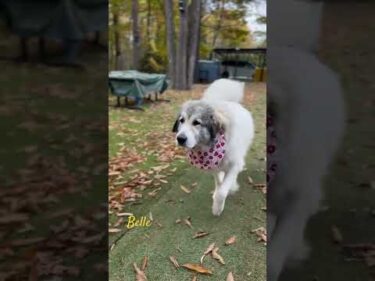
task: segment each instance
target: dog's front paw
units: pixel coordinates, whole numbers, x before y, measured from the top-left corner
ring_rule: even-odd
[[[225,202],[226,201],[221,198],[217,198],[221,196],[218,196],[214,194],[213,199],[212,212],[214,216],[220,216],[224,208]]]
[[[224,208],[224,205],[222,205],[216,204],[214,201],[212,208],[212,212],[214,216],[220,216]]]

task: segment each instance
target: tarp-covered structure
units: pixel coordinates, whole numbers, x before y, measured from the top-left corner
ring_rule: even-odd
[[[165,91],[168,87],[167,79],[165,74],[155,74],[143,73],[138,71],[132,70],[125,71],[111,71],[109,74],[109,87],[112,94],[118,97],[118,104],[119,102],[119,97],[131,97],[135,99],[137,106],[141,105],[143,98],[144,98],[150,95],[150,93],[161,94]]]

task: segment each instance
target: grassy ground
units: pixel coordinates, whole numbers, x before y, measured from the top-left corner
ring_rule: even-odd
[[[266,98],[264,84],[251,84],[247,88],[245,105],[253,112],[256,124],[256,134],[253,146],[247,157],[247,170],[241,173],[239,180],[242,189],[236,194],[228,198],[224,212],[220,217],[213,217],[211,213],[211,192],[213,188],[213,179],[208,175],[186,164],[182,149],[175,146],[171,130],[178,108],[183,101],[192,98],[199,98],[204,86],[198,85],[190,92],[167,92],[165,98],[171,99],[171,103],[153,103],[146,106],[146,112],[132,111],[122,108],[109,108],[109,152],[112,163],[112,172],[119,165],[116,159],[127,156],[128,165],[119,169],[122,173],[110,177],[110,228],[116,227],[120,232],[111,235],[109,260],[111,281],[134,281],[135,275],[132,264],[136,262],[140,266],[143,257],[147,255],[149,262],[145,271],[149,280],[177,281],[192,280],[194,274],[184,269],[175,269],[167,257],[175,256],[180,264],[189,263],[199,263],[200,258],[210,243],[215,241],[226,264],[222,265],[208,256],[203,264],[214,271],[213,276],[199,276],[197,280],[224,280],[231,270],[236,280],[266,280],[265,274],[266,266],[265,247],[251,230],[265,225],[265,213],[262,209],[266,206],[265,196],[262,192],[249,184],[248,176],[256,183],[265,183],[265,120]],[[117,216],[118,212],[131,212],[137,217],[143,216],[152,217],[153,221],[151,227],[140,227],[127,230],[126,223],[122,217]],[[229,246],[224,246],[224,241],[235,234],[238,242]],[[193,235],[199,231],[208,231],[209,235],[199,239],[192,239]],[[176,220],[182,219],[191,218],[192,229],[183,223],[176,224]],[[128,198],[119,203],[119,196],[127,191]],[[192,191],[188,194],[180,188],[181,184]],[[137,188],[128,189],[134,181],[138,181]]]
[[[99,204],[105,203],[107,194],[103,177],[106,173],[106,142],[104,142],[106,133],[106,115],[99,115],[107,101],[106,68],[106,54],[90,48],[85,48],[85,54],[79,58],[88,66],[86,70],[50,67],[37,63],[34,56],[34,63],[20,63],[4,60],[0,60],[0,68],[4,70],[0,78],[1,89],[0,106],[0,129],[2,133],[0,151],[1,217],[10,219],[16,214],[23,214],[22,219],[0,225],[0,246],[2,250],[11,247],[12,251],[5,254],[1,253],[0,279],[9,280],[25,280],[34,278],[41,280],[39,268],[46,261],[51,267],[43,273],[52,276],[55,268],[61,266],[73,266],[70,273],[64,272],[64,279],[90,280],[104,278],[106,243],[105,239],[106,209]],[[12,38],[0,42],[1,55],[16,55],[18,48],[16,38]],[[83,235],[78,240],[102,233],[92,245],[73,241],[79,229]],[[91,231],[83,225],[74,227],[74,220],[79,218],[90,221]],[[89,251],[78,259],[74,257],[74,250],[80,247]],[[49,260],[39,263],[36,255],[50,253]],[[53,232],[61,223],[65,223],[66,228]],[[92,265],[96,263],[103,263],[98,272]],[[20,239],[28,239],[18,246],[12,246]],[[54,259],[59,257],[63,258],[54,264]]]

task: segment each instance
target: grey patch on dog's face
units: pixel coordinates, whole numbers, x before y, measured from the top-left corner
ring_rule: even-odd
[[[201,101],[189,101],[183,105],[180,115],[175,124],[174,128],[177,132],[176,139],[180,137],[186,138],[186,142],[182,144],[178,143],[183,146],[188,148],[192,148],[196,146],[203,146],[211,145],[213,142],[219,129],[219,127],[215,119],[215,115],[213,108],[206,103]]]

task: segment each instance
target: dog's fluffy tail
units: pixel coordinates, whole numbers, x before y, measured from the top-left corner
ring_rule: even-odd
[[[240,103],[242,100],[244,95],[245,83],[232,80],[228,79],[218,79],[211,84],[204,92],[203,99],[208,100],[217,100],[230,101]]]

